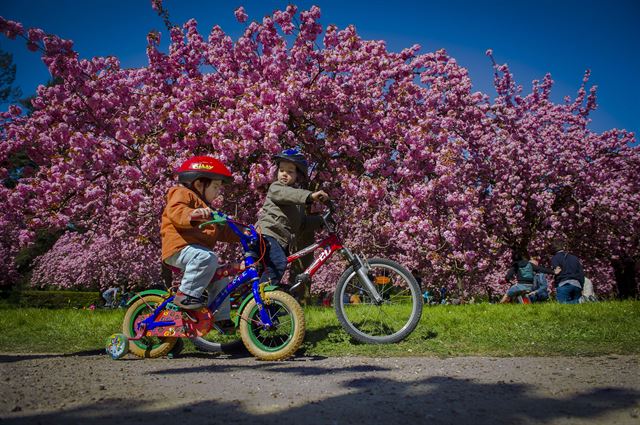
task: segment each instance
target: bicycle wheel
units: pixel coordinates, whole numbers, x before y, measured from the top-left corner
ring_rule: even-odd
[[[415,329],[421,318],[423,303],[420,287],[411,273],[399,264],[391,260],[379,258],[368,259],[369,268],[368,275],[370,279],[376,286],[383,299],[381,303],[376,303],[370,295],[366,287],[352,267],[345,270],[337,284],[334,296],[334,305],[338,319],[345,331],[357,340],[366,343],[381,344],[398,342],[405,338]],[[360,302],[350,303],[350,298]]]
[[[176,343],[177,338],[167,337],[149,337],[145,336],[139,340],[130,341],[129,347],[129,351],[135,355],[142,358],[154,358],[163,356],[170,352],[173,347]],[[142,297],[132,304],[127,311],[123,323],[123,333],[128,337],[132,337],[136,336],[135,325],[136,320],[140,317],[152,313],[154,309],[165,300],[157,295],[147,295]]]
[[[263,360],[283,360],[293,355],[303,342],[305,331],[305,325],[303,312],[298,302],[291,296],[281,291],[267,292],[268,303],[265,307],[269,314],[273,325],[269,330],[260,325],[260,318],[258,306],[254,298],[250,301],[241,313],[240,331],[244,345],[257,358]]]

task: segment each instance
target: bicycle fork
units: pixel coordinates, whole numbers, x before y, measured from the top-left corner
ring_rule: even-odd
[[[369,269],[368,264],[357,255],[352,253],[347,247],[343,247],[341,252],[344,257],[351,265],[361,281],[372,297],[376,304],[380,304],[383,302],[383,298],[378,291],[374,283],[372,282],[367,273]]]

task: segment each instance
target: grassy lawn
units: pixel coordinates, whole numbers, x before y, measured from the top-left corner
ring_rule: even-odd
[[[341,328],[332,309],[316,307],[306,307],[307,333],[302,350],[305,355],[334,356],[352,355],[375,356],[524,356],[640,354],[640,301],[625,301],[569,305],[550,303],[534,305],[501,305],[483,304],[456,306],[425,306],[421,322],[415,331],[403,342],[390,345],[371,345],[354,342]],[[95,310],[1,309],[0,314],[0,352],[45,353],[76,353],[102,349],[106,338],[112,333],[120,331],[124,310]],[[185,352],[195,351],[191,344],[187,343]]]

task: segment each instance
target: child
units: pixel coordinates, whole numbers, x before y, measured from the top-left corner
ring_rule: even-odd
[[[213,251],[216,241],[235,242],[239,238],[227,227],[213,226],[203,229],[198,228],[199,224],[210,219],[212,211],[208,205],[219,195],[222,184],[232,181],[232,175],[228,168],[217,159],[205,156],[198,156],[185,161],[180,167],[177,174],[180,185],[170,188],[167,195],[167,204],[163,212],[161,226],[162,258],[165,263],[184,271],[182,281],[173,303],[184,309],[195,310],[203,307],[202,293],[211,281],[218,266],[218,257]]]
[[[304,230],[318,228],[322,223],[320,217],[314,216],[307,216],[305,212],[305,205],[315,201],[323,202],[329,199],[327,193],[323,191],[312,192],[307,190],[293,187],[297,183],[303,182],[307,175],[308,163],[298,149],[288,149],[273,157],[277,167],[276,180],[270,185],[264,205],[259,213],[257,225],[268,245],[268,255],[266,261],[266,270],[262,277],[262,281],[266,281],[269,277],[274,285],[279,283],[287,266],[288,247],[293,243],[293,239]]]

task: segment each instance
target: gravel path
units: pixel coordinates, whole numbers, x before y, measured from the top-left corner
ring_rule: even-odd
[[[117,362],[95,352],[82,355],[0,354],[0,424],[180,424],[191,425],[220,423],[231,424],[391,424],[413,422],[428,424],[640,424],[640,356],[612,356],[593,358],[372,358],[301,358],[279,363],[260,362],[252,358],[192,354],[173,359],[138,360],[130,356]]]

